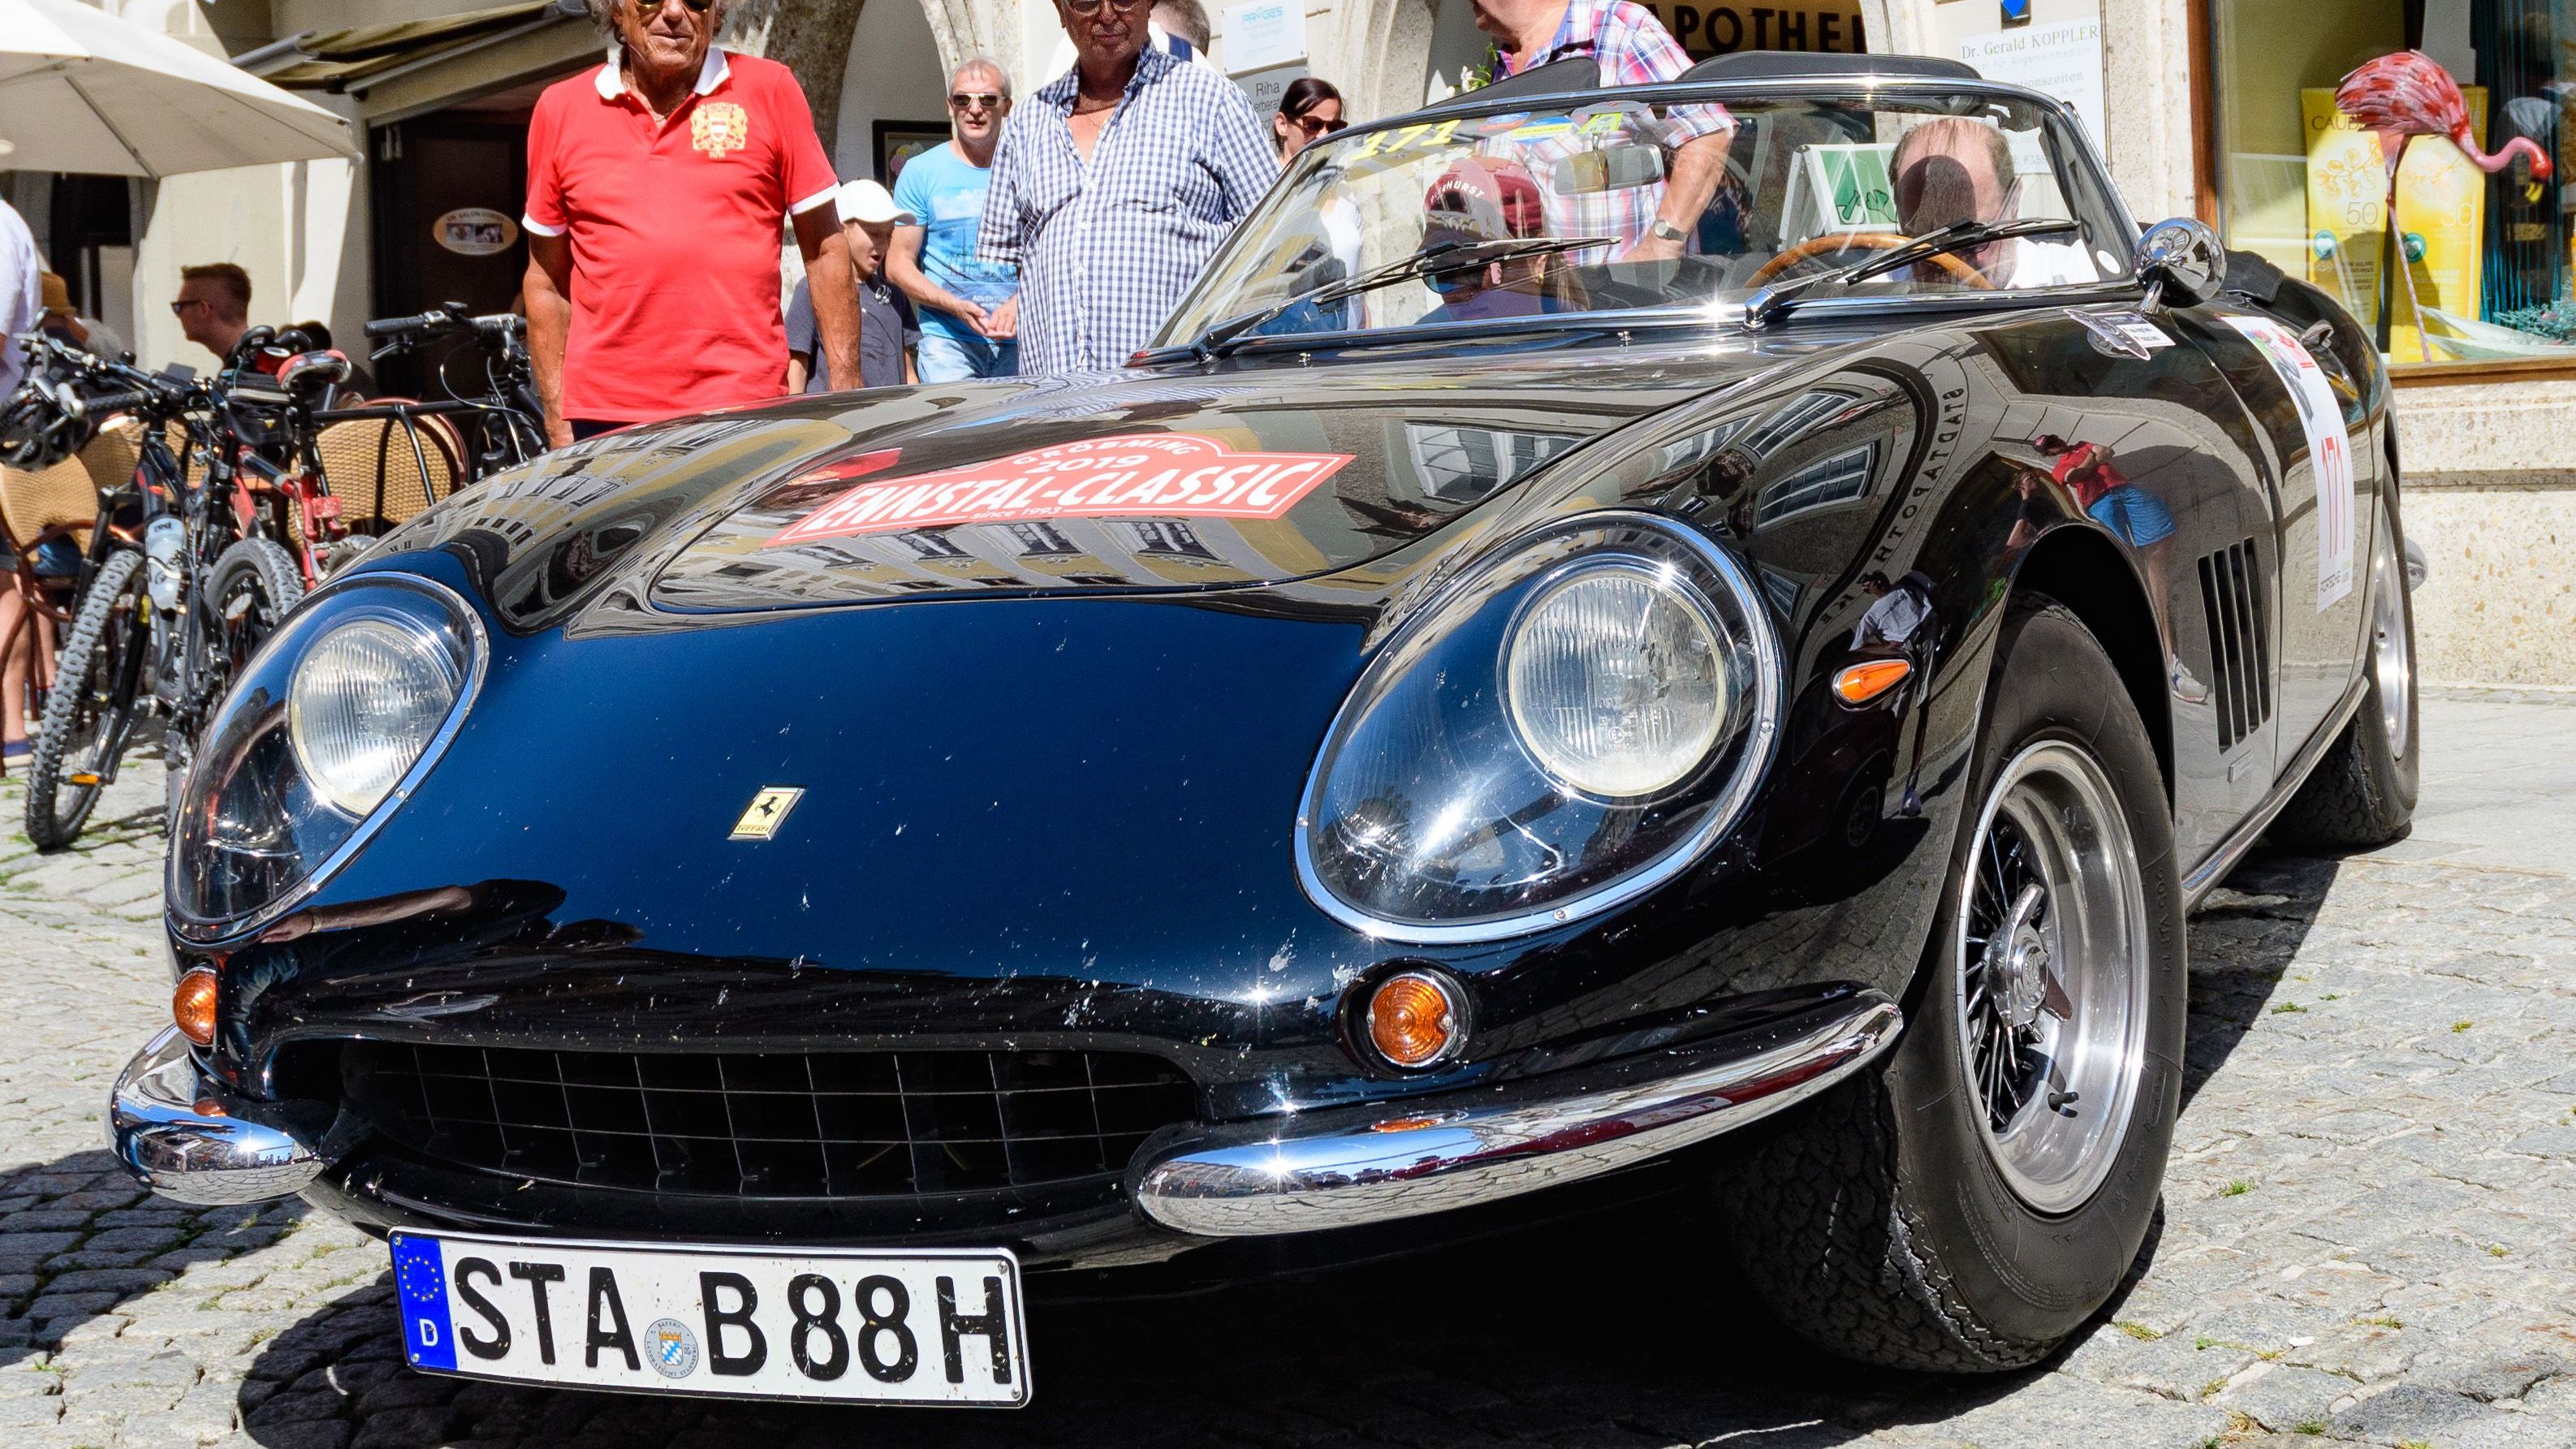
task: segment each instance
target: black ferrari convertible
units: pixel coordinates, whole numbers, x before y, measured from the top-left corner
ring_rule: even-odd
[[[2264,832],[2346,847],[2402,835],[2416,794],[2411,634],[2387,378],[2369,337],[2321,293],[2177,220],[2139,232],[2062,105],[1935,60],[1735,55],[1661,87],[1599,89],[1584,62],[1547,68],[1305,150],[1134,365],[1116,374],[827,395],[615,432],[491,479],[417,519],[303,605],[240,678],[187,781],[168,860],[175,1017],[114,1088],[113,1138],[143,1182],[192,1203],[302,1197],[391,1241],[409,1361],[426,1370],[659,1392],[1009,1405],[1030,1392],[1024,1289],[1160,1276],[1201,1281],[1405,1246],[1685,1180],[1781,1321],[1831,1350],[1888,1365],[1979,1372],[2035,1362],[2102,1307],[2148,1233],[2182,1089],[2187,911]]]

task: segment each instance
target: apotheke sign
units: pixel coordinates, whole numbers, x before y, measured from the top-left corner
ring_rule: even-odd
[[[1843,54],[1863,54],[1866,44],[1859,0],[1804,0],[1800,3],[1770,4],[1702,3],[1696,0],[1642,0],[1694,60],[1745,50],[1780,50]]]

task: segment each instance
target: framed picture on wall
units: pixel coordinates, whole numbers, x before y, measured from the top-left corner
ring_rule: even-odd
[[[873,140],[875,175],[889,190],[895,185],[901,166],[912,156],[950,140],[950,129],[945,121],[925,122],[878,120],[873,123]]]

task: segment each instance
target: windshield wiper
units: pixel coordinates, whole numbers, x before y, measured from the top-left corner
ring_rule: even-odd
[[[2082,230],[2075,220],[2030,218],[1994,223],[1961,222],[1918,236],[1904,245],[1875,253],[1858,262],[1808,277],[1764,286],[1746,302],[1744,323],[1748,330],[1758,330],[1812,292],[1828,286],[1847,286],[1940,255],[2013,238],[2062,234]]]
[[[1202,330],[1195,339],[1182,347],[1153,349],[1140,360],[1157,361],[1184,354],[1204,363],[1226,354],[1262,326],[1301,304],[1324,306],[1430,274],[1482,267],[1492,263],[1617,245],[1618,237],[1514,238],[1480,242],[1445,242],[1426,247],[1361,274],[1270,305],[1227,317]]]

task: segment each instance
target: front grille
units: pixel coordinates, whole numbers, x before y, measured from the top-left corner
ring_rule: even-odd
[[[1157,1128],[1195,1117],[1196,1093],[1184,1074],[1156,1057],[1124,1053],[935,1051],[754,1054],[636,1054],[358,1042],[341,1055],[343,1088],[350,1106],[391,1140],[422,1155],[471,1167],[581,1185],[748,1197],[855,1197],[971,1193],[1077,1181],[1123,1170],[1136,1147]]]

